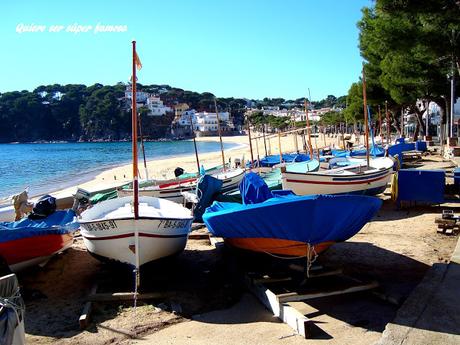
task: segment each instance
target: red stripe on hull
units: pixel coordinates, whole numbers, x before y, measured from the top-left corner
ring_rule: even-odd
[[[136,235],[133,233],[129,233],[127,234],[123,234],[110,236],[98,237],[88,236],[82,235],[85,239],[90,240],[108,240],[126,238],[130,237],[134,237]],[[163,235],[153,234],[143,233],[139,233],[140,238],[141,237],[160,238],[176,238],[185,237],[189,234],[171,235]]]
[[[334,182],[322,181],[308,181],[302,180],[286,179],[287,182],[301,183],[314,184],[318,184],[339,185],[346,185],[365,184],[383,179],[387,177],[387,175],[383,176],[378,178],[361,181],[342,182],[332,181]]]
[[[70,234],[51,235],[35,236],[11,241],[3,243],[0,243],[0,254],[6,261],[10,265],[11,265],[31,260],[38,257],[49,256],[70,244],[73,240],[73,236]]]

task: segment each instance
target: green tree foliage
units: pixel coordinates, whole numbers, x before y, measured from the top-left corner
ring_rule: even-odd
[[[449,0],[405,0],[401,1],[387,0],[377,0],[373,8],[364,8],[362,18],[358,25],[360,32],[360,52],[367,62],[365,67],[369,99],[370,104],[383,104],[383,100],[388,100],[391,109],[395,112],[402,107],[408,108],[417,114],[420,122],[422,114],[415,104],[418,99],[426,101],[436,101],[441,107],[444,113],[446,106],[445,102],[449,94],[449,81],[446,76],[451,72],[453,62],[458,64],[460,53],[459,37],[460,27],[460,2]]]

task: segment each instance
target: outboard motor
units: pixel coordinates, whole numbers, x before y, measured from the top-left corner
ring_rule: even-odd
[[[183,168],[177,167],[174,171],[174,173],[175,177],[179,177],[181,175],[185,173],[183,172],[185,172]]]
[[[74,198],[74,202],[72,208],[72,210],[78,214],[79,214],[84,210],[90,206],[90,193],[84,189],[78,188],[76,192],[73,196]]]
[[[49,195],[44,195],[36,201],[33,207],[32,212],[28,217],[28,218],[33,220],[38,219],[42,219],[47,217],[56,211],[56,199],[53,197]]]

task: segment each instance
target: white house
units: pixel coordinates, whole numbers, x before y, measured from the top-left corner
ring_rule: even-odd
[[[217,113],[200,112],[195,113],[196,119],[197,130],[203,132],[212,132],[218,130],[217,117]],[[219,118],[221,122],[225,122],[221,129],[224,130],[226,129],[223,127],[229,127],[228,123],[230,118],[228,111],[219,113]]]
[[[141,91],[136,91],[136,99],[137,103],[145,103],[148,97],[149,97],[149,93]],[[126,89],[125,90],[125,98],[131,100],[132,98],[132,89],[131,85],[127,85]]]
[[[164,105],[160,98],[156,96],[149,96],[146,101],[146,106],[149,110],[149,116],[162,116],[166,114],[167,112],[171,112],[173,110],[169,107]]]
[[[189,127],[190,125],[191,120],[194,130],[197,130],[197,121],[196,112],[194,109],[190,109],[182,112],[182,113],[177,121],[177,123],[181,126],[185,127]]]

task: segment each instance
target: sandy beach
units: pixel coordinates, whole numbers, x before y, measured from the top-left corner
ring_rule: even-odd
[[[137,309],[133,309],[133,301],[116,301],[108,303],[93,303],[90,326],[80,330],[78,320],[89,295],[96,283],[98,293],[107,293],[132,291],[134,279],[132,271],[102,263],[93,258],[86,250],[81,236],[77,236],[71,249],[53,257],[45,267],[33,267],[18,274],[27,308],[25,321],[28,344],[70,344],[214,344],[217,340],[224,344],[319,344],[337,345],[348,344],[372,344],[380,338],[385,328],[394,318],[399,308],[433,265],[448,263],[458,238],[437,233],[434,220],[446,206],[459,213],[458,205],[446,204],[430,207],[415,207],[397,210],[388,190],[379,196],[385,202],[377,215],[357,235],[345,242],[336,244],[318,258],[317,263],[326,267],[341,268],[345,273],[357,278],[378,281],[380,293],[392,298],[392,303],[385,302],[369,293],[352,294],[298,303],[297,308],[319,325],[320,333],[311,339],[304,339],[272,315],[242,284],[243,276],[258,265],[265,267],[274,259],[263,254],[240,254],[223,245],[214,245],[207,239],[200,237],[190,239],[184,252],[173,260],[154,264],[143,269],[141,292],[156,292],[159,297],[152,300],[139,301]],[[148,162],[149,176],[157,178],[173,178],[173,170],[179,166],[191,173],[197,168],[194,155]],[[125,165],[101,173],[94,179],[79,186],[92,191],[116,186],[130,181],[131,165]],[[249,159],[250,155],[247,136],[225,137],[224,141],[242,145],[225,153],[226,159]],[[455,165],[437,155],[428,155],[413,165],[431,169],[452,169]],[[208,168],[222,163],[220,152],[201,154],[200,161]],[[283,152],[295,151],[295,139],[291,136],[280,138]],[[273,155],[278,153],[278,138],[274,137],[267,146]],[[254,156],[265,154],[263,141],[259,140],[258,145],[253,145]],[[76,186],[59,192],[56,196],[72,194],[75,190]],[[339,146],[336,138],[325,138],[326,144]],[[194,233],[207,234],[207,229],[203,227]],[[198,139],[216,141],[217,137]],[[303,140],[298,136],[298,146]]]
[[[396,300],[396,304],[385,302],[369,293],[359,293],[299,303],[298,308],[316,323],[323,332],[310,339],[304,339],[266,310],[254,296],[250,295],[241,283],[241,275],[256,264],[269,265],[273,258],[261,255],[241,255],[223,246],[213,246],[205,239],[190,239],[184,252],[174,260],[150,266],[142,272],[142,291],[159,292],[159,299],[138,302],[138,308],[134,310],[132,301],[93,304],[91,326],[84,330],[79,330],[78,319],[93,285],[98,283],[98,292],[132,291],[133,279],[132,271],[100,263],[87,253],[81,237],[77,237],[73,247],[64,253],[56,256],[44,267],[34,267],[18,274],[26,304],[26,330],[28,344],[70,344],[214,344],[218,341],[224,344],[371,344],[379,339],[386,325],[392,321],[400,305],[410,294],[433,264],[443,264],[448,262],[458,238],[437,233],[434,221],[444,207],[451,207],[458,213],[458,206],[447,204],[431,207],[420,207],[398,210],[390,198],[388,189],[381,197],[384,203],[377,216],[354,237],[345,242],[334,245],[318,259],[318,264],[330,267],[341,267],[346,273],[355,277],[377,280],[380,285],[380,291]],[[428,167],[449,169],[452,164],[430,156],[422,162]]]

